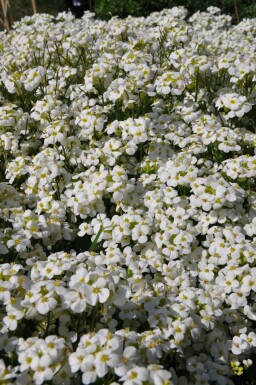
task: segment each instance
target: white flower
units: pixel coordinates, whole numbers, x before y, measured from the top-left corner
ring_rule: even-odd
[[[230,111],[227,114],[227,118],[232,118],[236,116],[240,118],[241,117],[252,109],[252,105],[247,100],[247,98],[236,93],[228,93],[218,98],[215,105],[218,109],[225,108]]]
[[[118,363],[118,365],[116,365],[114,369],[116,374],[121,377],[122,376],[124,376],[126,372],[130,369],[135,366],[135,364],[138,360],[138,355],[137,350],[136,348],[132,346],[129,346],[124,349],[122,359],[121,357],[121,362]]]
[[[225,275],[218,276],[216,279],[216,284],[220,285],[225,291],[225,293],[229,293],[235,289],[239,287],[239,281],[235,279],[236,274],[232,271],[228,271]]]
[[[150,231],[149,227],[145,224],[137,224],[132,231],[132,239],[137,241],[142,244],[147,242],[148,238],[147,235],[148,235]]]
[[[28,350],[20,352],[18,358],[19,361],[21,365],[20,366],[20,370],[23,371],[33,367],[37,367],[39,363],[39,358],[35,350],[31,349],[28,349]]]
[[[8,329],[12,331],[16,329],[18,324],[18,321],[24,317],[24,313],[21,311],[17,310],[7,315],[7,316],[3,318],[3,322]]]
[[[63,299],[65,306],[71,308],[72,311],[76,313],[81,313],[85,310],[87,306],[88,296],[87,297],[88,290],[86,284],[80,283],[76,283],[78,284],[73,285],[71,289],[68,291]]]
[[[142,385],[143,382],[148,380],[149,375],[149,371],[146,368],[138,366],[134,366],[132,369],[128,370],[126,374],[120,378],[120,381],[124,381],[123,384],[126,385]]]
[[[11,296],[11,292],[10,291],[13,287],[12,283],[8,281],[2,281],[1,279],[0,284],[0,301],[5,302],[9,300]]]
[[[24,84],[25,89],[28,91],[32,91],[38,86],[45,75],[46,73],[46,69],[41,66],[25,71],[22,77],[21,76],[21,80]]]
[[[131,294],[131,291],[129,287],[124,285],[119,285],[116,291],[113,299],[112,300],[113,304],[114,304],[119,307],[124,305],[127,301],[129,298]]]
[[[51,296],[53,294],[51,293],[47,293],[49,294],[40,297],[36,303],[36,307],[39,313],[42,314],[46,314],[51,310],[52,310],[56,307],[57,303],[56,299]]]
[[[86,350],[81,348],[78,348],[76,352],[72,353],[69,357],[69,364],[71,368],[72,373],[74,373],[82,369],[87,361],[87,357]]]
[[[82,237],[86,234],[88,234],[92,235],[93,233],[92,226],[90,224],[86,223],[81,223],[83,224],[79,225],[79,229],[80,231],[78,232],[78,236]]]
[[[103,350],[98,353],[97,354],[95,358],[95,364],[97,376],[101,378],[105,376],[108,372],[108,367],[110,367],[114,368],[119,363],[119,359],[117,354],[115,354],[110,350]]]
[[[158,365],[153,364],[155,365],[149,365],[148,370],[149,368],[149,377],[152,383],[152,384],[159,385],[170,385],[174,383],[171,381],[172,373],[171,375],[170,371],[163,369],[163,367]]]
[[[241,354],[249,348],[249,345],[247,341],[237,336],[234,336],[232,341],[230,341],[230,345],[232,353],[236,355],[240,355]]]
[[[58,357],[58,352],[65,348],[65,340],[62,338],[60,338],[55,335],[50,335],[45,338],[45,342],[47,345],[48,353],[51,357],[56,358]]]
[[[251,332],[247,335],[242,333],[240,336],[241,339],[246,341],[250,344],[248,345],[255,347],[256,345],[256,334],[253,332]]]
[[[182,341],[184,338],[185,333],[186,329],[186,328],[185,324],[178,320],[176,320],[170,325],[169,332],[173,336],[176,341]]]
[[[93,281],[92,285],[87,285],[85,289],[88,303],[93,306],[98,302],[102,303],[106,302],[110,294],[109,290],[106,286],[106,280],[103,278],[99,278],[94,282]]]
[[[83,370],[84,372],[82,376],[82,381],[85,385],[93,383],[97,380],[98,376],[96,369],[95,360],[92,356],[90,361],[86,360],[85,364],[83,366]]]
[[[10,366],[6,367],[4,360],[0,359],[0,377],[4,382],[9,383],[8,379],[9,380],[11,380],[15,378],[16,376],[17,368],[13,368]]]
[[[71,380],[72,374],[70,370],[70,368],[68,364],[64,365],[64,367],[63,365],[57,373],[56,372],[52,380],[53,384],[56,385],[69,385],[71,384]]]
[[[53,370],[51,368],[44,366],[38,366],[35,371],[33,377],[33,379],[36,385],[40,385],[44,383],[44,382],[52,379],[54,374]]]

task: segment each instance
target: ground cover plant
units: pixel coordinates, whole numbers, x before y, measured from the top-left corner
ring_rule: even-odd
[[[230,16],[221,15],[216,7],[210,7],[207,12],[198,12],[185,21],[187,11],[181,6],[142,18],[111,19],[107,22],[96,20],[88,12],[80,21],[63,12],[57,18],[44,14],[23,18],[9,34],[1,33],[0,60],[0,216],[0,384],[21,385],[44,384],[205,385],[209,384],[232,385],[253,366],[256,343],[255,323],[256,319],[256,197],[255,70],[256,22],[248,19],[233,27]]]

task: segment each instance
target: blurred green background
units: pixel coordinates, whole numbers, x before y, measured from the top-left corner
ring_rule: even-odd
[[[120,17],[125,17],[129,15],[136,16],[146,16],[155,11],[159,11],[164,8],[170,8],[174,6],[183,5],[189,10],[189,15],[199,10],[204,11],[209,6],[218,6],[222,11],[224,13],[232,15],[235,24],[236,19],[233,0],[150,0],[93,0],[94,10],[97,18],[108,20],[112,15],[117,15]],[[22,17],[32,14],[31,0],[9,0],[10,4],[12,21],[18,20]],[[38,11],[55,15],[60,12],[65,10],[65,0],[37,0]],[[256,17],[256,4],[255,0],[236,0],[240,18],[249,18]]]
[[[95,10],[97,17],[105,19],[109,18],[109,14],[118,15],[121,17],[125,17],[130,14],[134,16],[146,16],[152,12],[161,10],[164,8],[169,8],[181,5],[186,7],[189,11],[190,15],[199,10],[203,11],[210,6],[217,6],[225,13],[232,15],[234,22],[236,19],[233,0],[157,0],[96,0],[95,6]],[[256,4],[255,0],[236,0],[240,18],[249,17],[249,18],[256,17]]]

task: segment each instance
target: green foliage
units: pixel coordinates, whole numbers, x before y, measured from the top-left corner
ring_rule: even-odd
[[[112,16],[116,15],[123,18],[129,15],[136,16],[134,17],[146,16],[153,12],[162,10],[164,8],[170,8],[175,5],[175,1],[171,0],[153,0],[149,1],[145,0],[95,0],[95,10],[97,17],[104,19],[108,19]]]
[[[222,12],[233,16],[233,20],[236,21],[234,5],[234,0],[206,0],[203,2],[199,0],[126,0],[95,0],[95,10],[97,17],[104,19],[109,19],[111,16],[116,15],[120,17],[125,17],[129,15],[136,16],[146,16],[153,12],[159,11],[165,8],[170,8],[176,6],[185,6],[188,10],[190,15],[198,11],[205,11],[210,6],[216,6],[220,8]],[[237,4],[240,18],[252,17],[256,17],[256,5],[253,0],[237,0]]]
[[[94,252],[95,249],[97,245],[98,239],[99,241],[100,236],[102,233],[104,229],[103,226],[101,226],[92,243],[89,249],[90,252]]]

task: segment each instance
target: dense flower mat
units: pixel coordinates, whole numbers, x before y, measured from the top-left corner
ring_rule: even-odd
[[[80,20],[74,20],[72,14],[60,14],[56,19],[46,14],[23,19],[8,35],[1,33],[0,60],[1,81],[0,86],[0,254],[0,383],[12,385],[68,384],[181,385],[233,384],[233,379],[251,366],[256,348],[256,195],[255,72],[256,20],[245,20],[233,27],[229,16],[219,15],[218,8],[210,7],[207,13],[197,13],[185,22],[186,10],[181,7],[153,14],[147,18],[112,19],[108,22],[95,20],[89,12]]]

